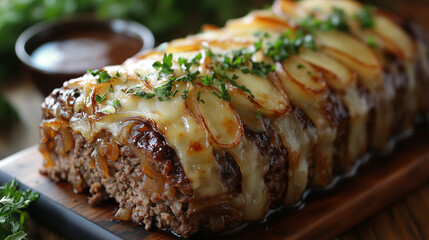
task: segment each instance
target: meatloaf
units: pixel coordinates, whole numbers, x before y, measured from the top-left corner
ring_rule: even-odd
[[[297,203],[306,188],[327,186],[336,174],[346,173],[368,150],[384,149],[393,135],[409,130],[417,117],[429,111],[429,81],[428,44],[425,33],[415,23],[373,7],[363,6],[356,1],[314,0],[303,1],[277,0],[270,9],[253,11],[243,18],[231,20],[222,28],[205,24],[201,33],[164,44],[156,49],[138,54],[121,65],[90,71],[84,76],[66,82],[48,96],[42,106],[43,118],[40,128],[40,150],[45,158],[43,172],[55,181],[65,180],[72,184],[76,192],[88,191],[92,194],[88,203],[95,204],[112,197],[120,206],[116,218],[142,224],[148,229],[155,226],[187,237],[198,232],[219,233],[248,222],[264,220],[270,208]]]

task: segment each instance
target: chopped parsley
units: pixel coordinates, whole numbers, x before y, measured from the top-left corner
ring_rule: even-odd
[[[301,64],[298,64],[297,67],[299,69],[305,68],[305,66]]]
[[[97,83],[104,83],[110,81],[111,77],[107,72],[108,71],[101,70],[103,71],[97,70],[89,70],[91,69],[87,70],[92,76],[97,77]]]
[[[205,75],[204,77],[200,78],[200,80],[203,84],[204,85],[209,86],[213,85],[213,81],[214,77],[213,75]]]
[[[110,84],[109,88],[109,92],[113,92],[112,93],[114,92],[112,84]]]
[[[148,99],[147,100],[151,99],[156,96],[154,93],[148,93],[144,91],[138,90],[140,91],[137,91],[133,94],[136,96],[144,99]]]
[[[261,119],[261,112],[259,108],[257,111],[256,117],[258,120]]]
[[[313,50],[317,50],[316,44],[313,37],[311,33],[306,34],[303,30],[298,30],[294,32],[288,31],[286,32],[277,39],[274,43],[268,42],[267,46],[264,52],[265,55],[272,58],[273,61],[283,61],[292,55],[298,54],[301,46],[304,46]]]
[[[88,69],[87,71],[93,76],[95,77],[96,76],[100,73],[100,70],[94,70]]]
[[[271,36],[266,32],[262,31],[258,31],[254,33],[255,38],[256,37],[261,37],[268,38]]]
[[[111,77],[107,72],[108,71],[100,71],[98,75],[97,82],[98,83],[104,83],[110,81]]]
[[[97,94],[95,97],[95,101],[101,104],[103,102],[106,100],[106,93],[102,96],[101,96]]]
[[[347,17],[343,9],[335,7],[333,9],[333,13],[330,15],[325,23],[326,30],[335,29],[340,31],[344,31],[346,32],[350,30],[350,29],[347,22]]]
[[[118,99],[116,99],[112,102],[112,106],[118,111],[120,111],[121,107],[121,105]]]
[[[313,15],[310,15],[305,18],[299,22],[299,26],[306,31],[311,33],[318,30],[324,31],[333,30],[343,31],[347,32],[351,29],[350,28],[348,24],[348,19],[343,9],[334,7],[332,10],[332,13],[328,16],[326,20],[322,20],[318,19]]]
[[[374,37],[372,35],[370,38],[369,36],[367,43],[371,48],[376,49],[378,48],[378,45]]]
[[[355,18],[359,21],[361,29],[370,29],[375,27],[375,21],[373,17],[373,7],[371,6],[365,5],[355,16]]]
[[[183,94],[180,96],[184,99],[187,99],[188,98],[187,94],[189,93],[189,89],[185,89],[187,90],[184,90]]]
[[[158,79],[161,79],[163,77],[167,77],[174,73],[174,71],[172,68],[172,63],[173,55],[170,53],[168,56],[165,52],[164,54],[162,62],[157,61],[152,65],[155,69],[160,70],[158,77]]]
[[[201,92],[198,92],[197,95],[197,102],[200,102],[204,104],[205,103],[204,100],[201,99]]]
[[[170,78],[168,82],[163,85],[162,85],[159,87],[155,88],[155,93],[158,98],[159,101],[169,101],[171,96],[173,96],[172,87],[173,82],[177,79],[173,78]]]
[[[221,79],[221,80],[225,81],[238,88],[245,92],[246,92],[253,97],[255,97],[254,96],[248,88],[243,85],[240,85],[234,80],[238,79],[238,76],[234,74],[232,77],[230,77],[224,73],[220,72],[220,70],[215,68],[214,71],[215,74],[217,78]],[[218,82],[220,85],[219,81],[215,81]],[[230,100],[230,97],[229,98]]]
[[[212,95],[213,94],[219,98],[225,100],[229,101],[231,100],[231,96],[227,90],[226,91],[226,87],[225,82],[222,81],[218,79],[215,79],[215,81],[219,84],[220,88],[220,95],[218,92],[214,91],[212,91]]]

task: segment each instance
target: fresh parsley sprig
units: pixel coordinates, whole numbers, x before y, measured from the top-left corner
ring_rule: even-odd
[[[375,27],[375,21],[373,15],[374,9],[372,6],[366,5],[355,15],[355,18],[359,21],[361,29],[370,29]]]
[[[306,33],[302,30],[298,30],[294,31],[288,30],[275,41],[274,43],[270,42],[267,43],[267,46],[264,52],[265,55],[272,58],[273,61],[281,62],[291,56],[299,53],[299,49],[303,46],[313,50],[318,50],[313,36],[311,33]]]
[[[171,53],[167,55],[165,52],[163,58],[162,63],[158,61],[157,61],[152,65],[155,69],[160,70],[158,77],[158,79],[160,79],[164,77],[167,77],[173,74],[174,73],[174,69],[172,69],[173,62],[172,64],[173,55]]]
[[[28,217],[28,213],[24,209],[32,202],[38,198],[38,193],[32,190],[22,191],[18,189],[18,185],[14,179],[12,181],[0,187],[0,239],[16,240],[25,239],[26,235],[25,230],[25,222]]]
[[[88,71],[92,76],[96,77],[97,81],[97,83],[103,83],[108,82],[110,81],[112,77],[106,72],[108,71],[100,70],[92,70],[88,69]]]

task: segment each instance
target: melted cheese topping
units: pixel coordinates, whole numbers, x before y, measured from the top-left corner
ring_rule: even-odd
[[[264,180],[264,176],[268,169],[268,162],[263,160],[256,145],[244,137],[239,146],[229,151],[236,161],[239,166],[242,173],[242,194],[232,201],[241,203],[244,221],[255,221],[263,219],[267,212],[269,207],[268,194]]]

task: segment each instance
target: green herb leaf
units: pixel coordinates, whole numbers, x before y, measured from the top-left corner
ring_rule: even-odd
[[[370,47],[374,49],[377,49],[378,47],[378,45],[374,37],[372,35],[370,38],[369,36],[368,42],[367,42]]]
[[[163,77],[167,77],[172,74],[174,73],[174,69],[170,68],[172,67],[172,62],[173,56],[171,53],[168,55],[165,53],[164,52],[163,60],[162,64],[161,62],[157,61],[152,65],[155,69],[160,70],[158,77],[158,79],[162,78]]]
[[[184,90],[183,94],[180,96],[184,99],[187,99],[188,98],[187,94],[189,93],[189,89],[185,89],[187,90]]]
[[[257,111],[256,117],[258,120],[261,119],[261,112],[259,108]]]
[[[214,76],[212,75],[206,75],[200,79],[203,84],[204,85],[209,86],[213,85],[213,80]]]
[[[96,102],[100,103],[100,104],[106,100],[106,92],[103,96],[99,96],[98,93],[95,97]]]
[[[142,91],[137,91],[133,94],[136,96],[147,100],[151,99],[156,96],[154,93],[149,93]]]
[[[200,102],[204,104],[205,103],[204,100],[201,99],[201,92],[198,92],[197,95],[197,102]]]
[[[14,179],[12,181],[0,187],[0,239],[22,239],[27,235],[23,232],[25,228],[24,225],[25,221],[28,217],[28,213],[23,210],[25,208],[39,196],[37,192],[30,190],[22,191],[18,189],[18,185]]]
[[[99,74],[100,70],[94,70],[88,69],[87,71],[93,76],[95,77],[96,76]]]
[[[9,236],[4,239],[6,240],[19,240],[26,239],[24,238],[28,235],[23,231],[20,231],[16,232],[14,234],[10,235]]]
[[[98,75],[97,83],[104,83],[110,81],[111,77],[107,72],[108,71],[100,71]]]
[[[220,86],[220,94],[215,91],[212,92],[212,94],[213,94],[219,98],[225,100],[229,101],[231,100],[231,96],[227,90],[226,91],[226,86],[224,82],[218,79],[215,79],[215,80]]]
[[[109,92],[113,92],[112,93],[114,92],[112,84],[110,84],[109,88]]]
[[[170,79],[167,83],[159,87],[155,88],[155,93],[157,97],[158,95],[158,100],[161,101],[169,101],[171,96],[173,95],[172,88],[172,83],[176,80],[174,79]]]
[[[116,99],[112,102],[112,106],[118,111],[120,111],[121,107],[121,105],[118,99]]]
[[[347,17],[343,9],[335,7],[333,8],[333,12],[329,17],[326,23],[326,26],[327,30],[334,29],[341,31],[343,31],[348,32],[350,29],[347,22]]]
[[[359,21],[361,29],[370,29],[375,27],[375,21],[373,17],[373,7],[371,6],[366,5],[357,13],[355,17]]]

